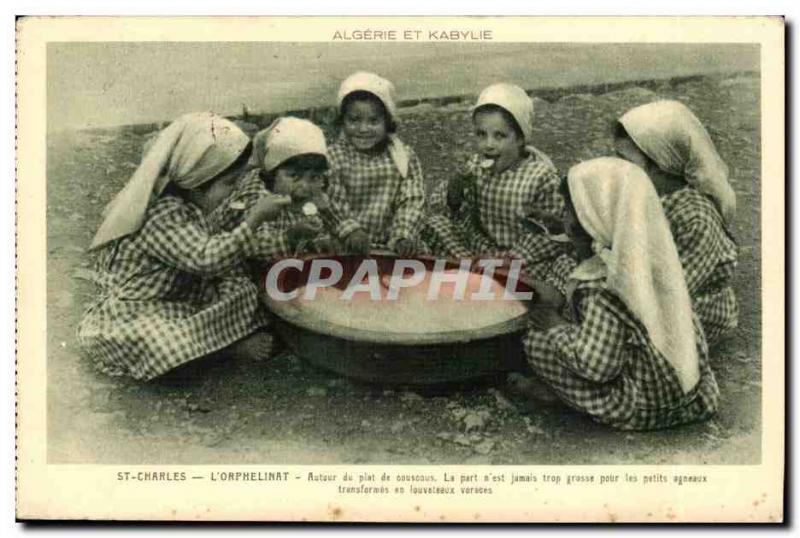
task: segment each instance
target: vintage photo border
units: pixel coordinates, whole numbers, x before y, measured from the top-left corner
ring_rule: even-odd
[[[598,521],[602,520],[631,521],[659,521],[776,521],[782,517],[784,417],[784,139],[784,67],[782,19],[678,19],[615,19],[613,35],[608,34],[609,19],[422,19],[381,19],[381,25],[394,27],[435,25],[459,28],[490,24],[497,41],[556,41],[593,42],[631,40],[667,42],[757,42],[761,43],[762,175],[762,223],[763,339],[762,464],[747,466],[686,466],[686,473],[707,473],[712,483],[701,488],[646,488],[629,486],[616,490],[612,506],[604,489],[593,488],[540,490],[530,499],[509,491],[487,498],[424,499],[424,510],[400,508],[392,496],[364,503],[353,497],[336,496],[323,486],[305,483],[255,490],[253,485],[228,483],[211,487],[134,485],[121,486],[113,479],[120,466],[46,465],[45,393],[37,388],[45,386],[46,285],[45,280],[45,148],[44,44],[49,40],[163,40],[165,35],[176,40],[222,40],[225,26],[236,41],[297,41],[301,33],[315,41],[326,41],[333,27],[355,27],[365,22],[357,19],[269,19],[269,32],[263,30],[264,19],[237,19],[237,27],[212,19],[161,19],[139,18],[104,23],[103,19],[29,19],[19,33],[18,192],[18,267],[26,269],[18,273],[18,517],[217,520],[474,521],[477,513],[482,521]],[[349,467],[372,467],[378,473],[388,466],[324,466],[339,474]],[[273,467],[304,474],[306,465]],[[581,471],[600,472],[607,466],[581,466]],[[636,466],[627,470],[653,471],[653,466]],[[160,495],[159,509],[147,502]],[[456,473],[459,466],[435,466]],[[472,471],[500,472],[497,466]],[[257,466],[268,471],[273,466]]]

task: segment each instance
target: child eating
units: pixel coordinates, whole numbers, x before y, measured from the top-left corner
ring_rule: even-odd
[[[279,196],[291,201],[276,218],[263,225],[256,235],[254,248],[250,255],[260,260],[266,260],[294,255],[300,252],[335,253],[339,248],[338,243],[323,230],[331,226],[330,219],[329,201],[324,193],[325,175],[328,169],[327,149],[323,132],[310,121],[292,117],[283,117],[274,121],[272,125],[254,136],[251,163],[257,167],[246,174],[237,190],[227,203],[228,213],[226,227],[237,224],[244,212],[264,196]]]
[[[541,278],[549,271],[551,263],[562,251],[559,243],[553,240],[543,222],[561,214],[563,202],[558,190],[559,178],[552,161],[543,153],[531,145],[533,126],[533,104],[527,94],[517,86],[503,83],[489,86],[481,93],[473,110],[473,121],[478,151],[467,164],[465,173],[457,175],[448,183],[446,197],[451,216],[435,215],[428,218],[425,236],[434,252],[451,257],[489,257],[516,258],[524,260],[529,275]]]
[[[105,372],[147,381],[201,358],[238,356],[253,359],[265,358],[272,351],[272,337],[266,330],[267,316],[259,300],[257,287],[248,275],[243,262],[258,252],[254,233],[264,222],[277,217],[290,202],[288,198],[268,196],[257,199],[232,231],[221,232],[212,222],[246,169],[251,147],[247,136],[233,123],[211,113],[193,113],[180,117],[158,134],[124,189],[110,203],[90,248],[100,249],[97,264],[98,281],[103,295],[90,307],[79,325],[78,341]]]

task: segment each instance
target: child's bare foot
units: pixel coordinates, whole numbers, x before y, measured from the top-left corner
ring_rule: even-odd
[[[533,376],[527,377],[513,371],[507,376],[506,383],[509,392],[518,396],[535,400],[541,403],[553,404],[559,401],[558,397],[552,389],[539,379]]]
[[[252,334],[232,344],[226,351],[228,355],[246,360],[259,361],[268,359],[273,355],[277,347],[275,339],[273,335],[264,331],[257,331]]]

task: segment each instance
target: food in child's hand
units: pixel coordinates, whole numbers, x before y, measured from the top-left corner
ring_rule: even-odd
[[[315,203],[310,201],[303,204],[302,209],[303,214],[308,217],[316,216],[319,212]]]
[[[240,211],[242,211],[246,209],[246,203],[240,200],[234,200],[229,204],[229,208],[233,210]]]
[[[483,159],[479,164],[480,168],[484,169],[488,169],[495,165],[495,160],[491,159]]]

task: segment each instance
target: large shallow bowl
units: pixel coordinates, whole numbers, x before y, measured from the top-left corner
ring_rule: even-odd
[[[525,313],[504,322],[467,331],[461,330],[430,333],[377,332],[333,323],[303,309],[302,302],[274,300],[261,285],[263,299],[271,311],[277,316],[280,335],[298,356],[315,365],[361,381],[402,384],[437,384],[463,381],[523,368],[525,364],[521,340],[527,321]],[[283,291],[291,291],[306,284],[311,259],[320,258],[331,259],[330,255],[304,257],[305,265],[304,271],[284,270],[278,280],[278,286]],[[362,258],[354,256],[337,256],[344,268],[343,282],[348,282]],[[383,272],[390,272],[396,257],[387,253],[380,252],[371,255]],[[422,256],[417,258],[430,270],[435,262],[434,258]],[[505,272],[497,271],[496,280],[505,285]],[[531,291],[523,280],[517,286],[517,291]],[[458,268],[458,262],[448,261],[447,268]],[[268,268],[259,277],[262,285]]]

